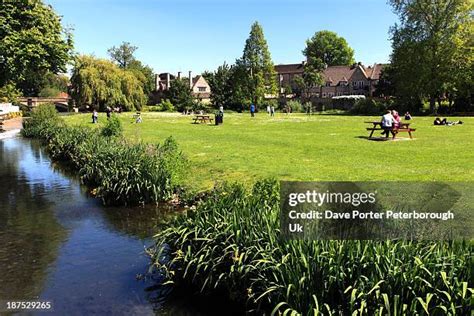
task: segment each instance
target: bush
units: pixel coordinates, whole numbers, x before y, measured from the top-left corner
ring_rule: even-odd
[[[304,110],[303,106],[300,101],[296,100],[292,100],[288,101],[286,106],[291,108],[291,112],[295,112],[302,113],[304,112]]]
[[[170,112],[175,111],[175,108],[169,99],[164,99],[166,100],[162,100],[159,105],[161,107],[161,111],[165,111]]]
[[[122,135],[123,129],[122,125],[117,115],[113,114],[112,114],[110,118],[107,120],[106,125],[102,128],[101,132],[102,136],[109,137],[118,137]]]
[[[6,103],[8,102],[13,103],[17,103],[18,99],[21,95],[21,92],[17,89],[16,89],[15,85],[11,83],[7,83],[7,84],[1,87],[0,88],[0,103]]]
[[[54,105],[52,104],[42,104],[32,109],[31,113],[31,117],[24,122],[24,127],[22,131],[22,134],[27,137],[34,137],[45,138],[47,133],[49,129],[60,125],[62,122]]]
[[[368,98],[366,99],[361,99],[356,101],[354,107],[349,111],[353,114],[364,115],[378,115],[383,114],[383,113],[386,108],[386,106],[382,103],[378,102],[373,99]]]

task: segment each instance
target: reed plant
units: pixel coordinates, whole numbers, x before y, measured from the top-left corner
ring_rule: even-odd
[[[52,106],[39,106],[33,113],[31,119],[27,121],[22,132],[24,136],[42,139],[52,159],[67,162],[77,170],[83,183],[92,188],[91,192],[103,200],[104,204],[111,205],[135,205],[169,200],[182,183],[185,172],[187,161],[175,141],[171,138],[166,139],[162,144],[153,145],[140,143],[131,143],[120,137],[119,129],[113,121],[102,130],[92,129],[82,126],[65,126]]]
[[[248,310],[275,315],[446,315],[468,315],[473,297],[472,264],[473,244],[468,242],[362,241],[311,241],[287,240],[280,237],[279,200],[279,184],[271,179],[255,183],[252,192],[247,192],[242,185],[224,185],[216,189],[213,194],[196,209],[174,219],[155,236],[156,245],[153,251],[154,267],[167,276],[170,282],[186,282],[198,286],[202,292],[227,290],[229,297],[246,303]]]

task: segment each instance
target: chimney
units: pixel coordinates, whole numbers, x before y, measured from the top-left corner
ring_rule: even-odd
[[[155,74],[155,91],[158,91],[160,88],[160,79],[159,74]]]
[[[179,81],[181,78],[181,71],[179,71],[177,77]]]
[[[192,71],[189,71],[189,85],[190,89],[192,89],[193,83],[192,75]]]
[[[166,89],[168,90],[170,87],[170,73],[166,73]]]

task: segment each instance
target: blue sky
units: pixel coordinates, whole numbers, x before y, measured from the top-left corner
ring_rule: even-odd
[[[157,72],[173,72],[191,70],[195,73],[215,69],[225,61],[230,64],[240,57],[252,23],[257,20],[262,26],[275,64],[300,62],[304,59],[301,52],[305,46],[305,41],[317,31],[327,29],[335,32],[344,37],[355,51],[355,59],[368,65],[377,62],[387,62],[391,51],[388,30],[397,20],[385,0],[237,0],[66,0],[46,0],[63,18],[63,24],[74,28],[75,49],[80,53],[94,54],[99,57],[107,57],[107,49],[125,40],[139,47],[136,53],[136,57],[150,66]]]

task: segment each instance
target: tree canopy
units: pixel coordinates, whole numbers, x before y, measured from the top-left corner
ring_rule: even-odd
[[[354,51],[343,37],[339,37],[335,32],[325,30],[314,33],[314,36],[306,41],[306,47],[303,52],[307,59],[307,63],[316,70],[322,70],[328,66],[349,65],[354,64]]]
[[[134,54],[138,47],[132,45],[128,42],[122,42],[122,44],[117,47],[115,46],[111,47],[113,48],[108,49],[108,53],[112,60],[118,64],[120,68],[124,69],[128,67],[131,62],[135,60]]]
[[[140,110],[142,106],[146,102],[146,98],[143,92],[142,84],[132,72],[124,69],[121,69],[113,63],[107,60],[101,59],[86,55],[83,55],[76,58],[76,60],[71,79],[71,94],[77,105],[89,105],[102,110],[109,106],[113,107],[120,106],[125,110]]]
[[[71,58],[73,44],[71,32],[61,25],[61,19],[54,11],[51,6],[45,4],[40,0],[20,0],[16,1],[0,1],[0,87],[9,83],[13,84],[27,96],[37,95],[43,87],[43,76],[49,72],[56,74],[66,72],[66,67]]]
[[[108,53],[112,61],[114,62],[122,69],[130,70],[137,78],[142,84],[142,88],[145,95],[149,96],[152,91],[153,91],[155,82],[154,81],[154,73],[152,68],[144,64],[133,55],[138,48],[139,47],[131,45],[129,42],[123,42],[118,47],[114,46],[112,48],[108,49]]]
[[[439,0],[434,2],[430,0],[390,0],[391,4],[400,21],[391,28],[393,52],[391,56],[391,63],[389,79],[394,84],[394,90],[400,97],[413,99],[419,103],[427,97],[430,102],[430,111],[435,112],[436,101],[447,95],[452,97],[456,94],[470,95],[472,91],[472,86],[474,66],[473,45],[473,19],[472,14],[473,2],[469,0]]]

